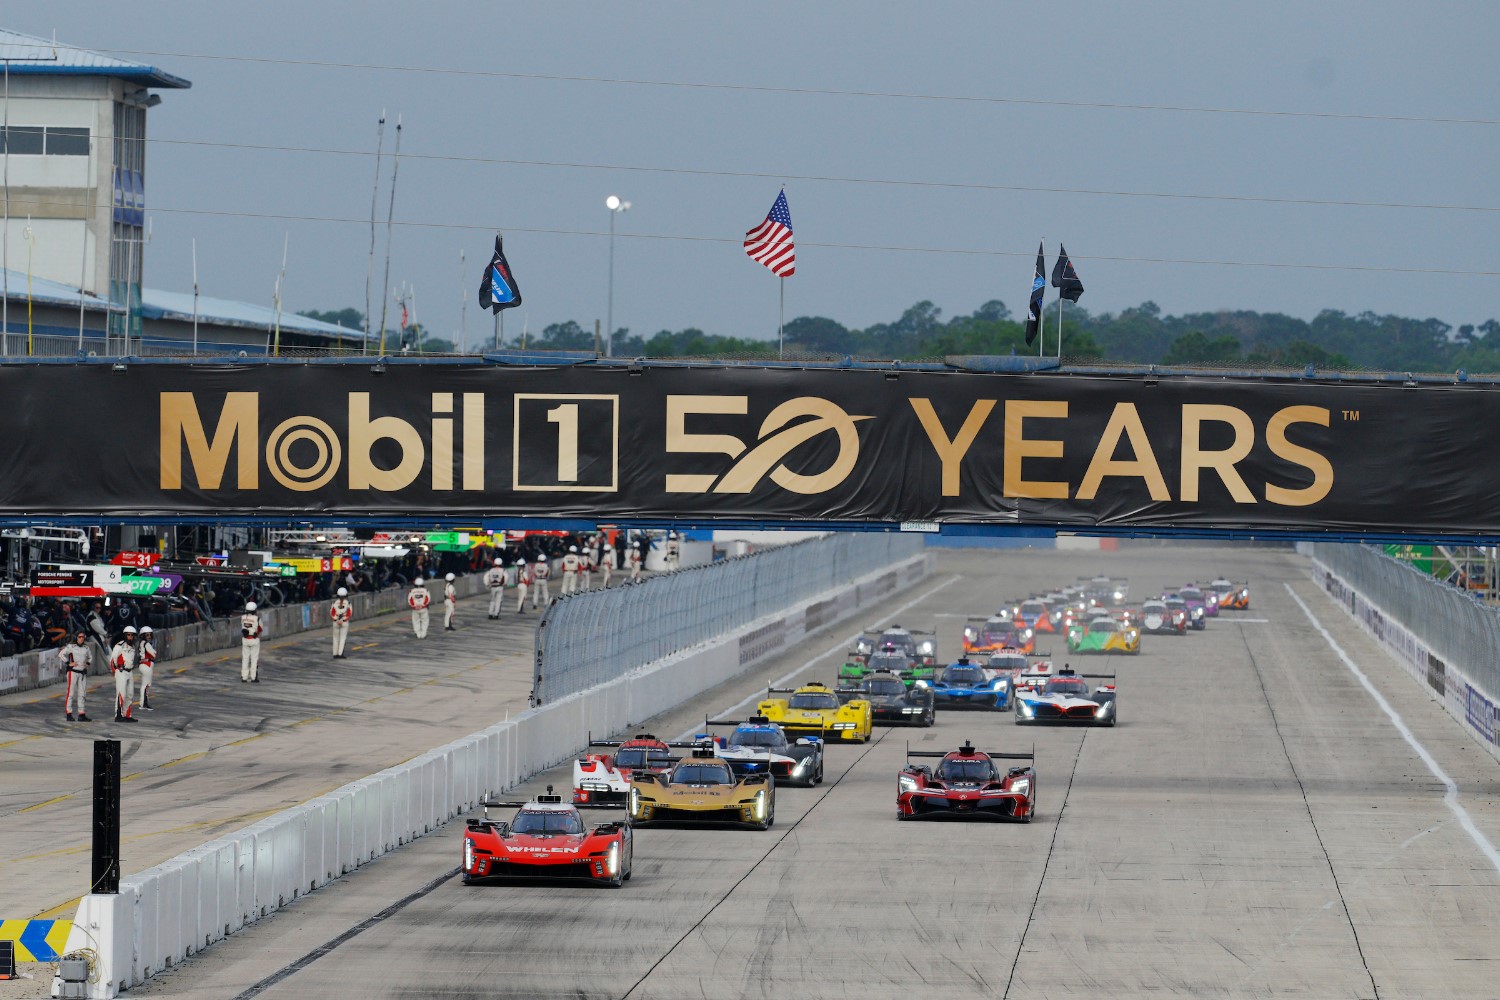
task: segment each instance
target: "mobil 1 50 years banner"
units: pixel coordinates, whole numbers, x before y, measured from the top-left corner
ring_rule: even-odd
[[[1032,375],[736,368],[532,368],[391,364],[379,375],[363,364],[220,366],[0,366],[0,513],[34,515],[430,515],[786,519],[887,522],[920,520],[1085,526],[1313,528],[1477,532],[1500,530],[1500,466],[1490,445],[1500,424],[1500,394],[1481,386],[1423,387]]]

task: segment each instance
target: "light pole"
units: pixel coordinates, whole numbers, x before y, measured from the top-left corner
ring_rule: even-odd
[[[605,203],[610,215],[609,261],[608,270],[608,298],[605,343],[605,357],[612,357],[612,339],[614,327],[612,315],[613,305],[614,238],[616,215],[629,210],[631,202],[623,201],[616,195],[611,195],[606,198]]]

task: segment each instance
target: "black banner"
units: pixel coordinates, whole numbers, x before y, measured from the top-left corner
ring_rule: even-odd
[[[748,368],[624,367],[528,368],[390,363],[381,374],[364,364],[133,365],[120,372],[107,365],[1,366],[0,515],[110,517],[383,515],[872,522],[930,521],[1086,527],[1269,529],[1500,534],[1500,470],[1488,445],[1500,419],[1500,393],[1480,385],[1422,386],[1208,379]]]

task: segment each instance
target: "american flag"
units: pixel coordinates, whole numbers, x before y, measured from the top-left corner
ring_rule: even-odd
[[[764,265],[780,278],[788,277],[795,273],[795,249],[788,203],[783,190],[779,195],[764,222],[747,233],[744,245],[747,254],[754,260]]]

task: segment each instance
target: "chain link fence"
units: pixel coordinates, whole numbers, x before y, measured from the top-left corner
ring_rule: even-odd
[[[849,533],[824,536],[608,589],[588,591],[562,598],[547,608],[536,631],[536,672],[531,704],[543,704],[608,681],[647,664],[739,628],[916,555],[924,549],[921,535],[894,533]]]
[[[1406,562],[1387,555],[1373,547],[1355,544],[1313,543],[1311,555],[1428,646],[1432,652],[1461,667],[1470,677],[1474,686],[1492,698],[1500,700],[1500,610],[1464,592],[1423,573]]]

